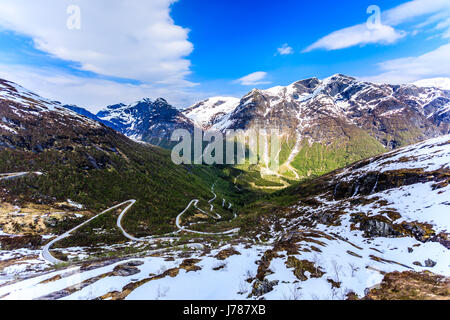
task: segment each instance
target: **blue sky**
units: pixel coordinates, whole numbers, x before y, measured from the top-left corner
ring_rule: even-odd
[[[376,1],[310,1],[288,0],[274,1],[262,0],[254,1],[152,0],[120,1],[60,0],[57,5],[51,0],[3,0],[0,4],[0,77],[15,81],[43,95],[68,103],[78,104],[95,111],[108,104],[123,102],[128,103],[146,96],[153,97],[163,96],[177,107],[186,107],[198,100],[217,95],[241,96],[255,87],[266,88],[278,85],[287,85],[297,80],[312,77],[324,78],[336,73],[343,73],[366,80],[399,83],[441,76],[449,76],[450,0]],[[377,11],[366,12],[370,5],[376,5],[380,10],[380,23],[371,28],[366,22]]]

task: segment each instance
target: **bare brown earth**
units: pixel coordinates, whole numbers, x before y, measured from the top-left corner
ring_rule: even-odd
[[[24,205],[16,206],[10,203],[2,202],[0,205],[0,227],[4,233],[15,235],[42,235],[49,234],[52,225],[61,220],[67,218],[77,219],[92,215],[90,211],[79,210],[67,203],[57,203],[54,205],[49,205],[30,203]]]
[[[371,290],[364,298],[366,300],[450,300],[450,278],[438,275],[428,272],[421,272],[421,273],[410,271],[405,272],[395,272],[386,274],[380,286]]]

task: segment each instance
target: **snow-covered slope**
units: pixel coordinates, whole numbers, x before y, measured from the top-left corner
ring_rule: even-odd
[[[439,78],[433,78],[420,80],[413,83],[415,85],[419,87],[432,87],[441,89],[446,90],[450,90],[450,78],[446,78],[443,77]]]
[[[82,269],[74,268],[60,270],[27,280],[0,287],[0,296],[4,299],[30,299],[34,298],[65,299],[323,299],[346,299],[351,292],[362,298],[368,289],[380,283],[386,273],[397,271],[431,272],[450,277],[450,250],[449,232],[450,228],[450,134],[356,163],[346,168],[290,189],[284,196],[297,197],[289,205],[269,207],[266,200],[257,211],[258,217],[252,228],[246,219],[246,232],[233,242],[233,246],[227,245],[205,252],[185,252],[173,250],[156,257],[145,257],[91,266],[85,264]]]
[[[49,100],[40,96],[21,86],[15,83],[6,80],[0,79],[0,99],[10,101],[24,105],[31,106],[36,106],[42,110],[52,110],[56,107],[61,106],[59,102]]]
[[[74,128],[78,128],[79,132],[86,132],[92,131],[91,136],[96,134],[105,129],[101,124],[87,117],[83,116],[64,107],[58,102],[48,100],[12,82],[0,79],[0,150],[4,148],[13,148],[29,150],[36,152],[40,152],[55,145],[59,136],[64,136],[66,131],[70,132]],[[49,133],[55,133],[54,137]]]
[[[59,115],[61,117],[70,117],[73,121],[77,121],[80,124],[96,127],[100,125],[96,122],[75,112],[68,110],[59,102],[50,100],[40,96],[30,90],[26,89],[15,83],[0,78],[0,102],[6,105],[1,109],[4,113],[0,119],[1,125],[2,128],[11,132],[16,132],[17,124],[15,126],[12,122],[5,114],[11,112],[16,116],[27,117],[43,116],[46,113],[51,113]]]
[[[213,97],[201,102],[200,102],[185,110],[183,112],[184,115],[192,120],[198,126],[204,129],[220,130],[226,126],[226,120],[229,116],[232,111],[234,111],[239,104],[240,103],[240,99],[232,97]]]

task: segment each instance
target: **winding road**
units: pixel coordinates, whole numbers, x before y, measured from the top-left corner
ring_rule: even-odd
[[[125,215],[136,202],[134,199],[128,200],[105,210],[89,219],[77,226],[52,240],[43,247],[40,257],[53,265],[64,262],[54,257],[50,252],[53,245],[57,242],[69,237],[75,231],[81,228],[100,216],[105,214],[126,204],[128,204],[128,206],[122,210],[117,220],[117,226],[121,232],[127,239],[138,242],[149,242],[156,239],[160,240],[169,239],[168,235],[173,235],[183,231],[185,232],[203,235],[226,235],[239,232],[239,227],[225,232],[213,233],[202,232],[189,229],[181,225],[181,218],[189,209],[193,205],[198,210],[216,220],[223,219],[218,213],[213,212],[215,206],[211,203],[218,197],[214,190],[217,181],[211,186],[211,193],[215,196],[208,201],[210,208],[210,213],[208,213],[198,207],[199,199],[192,199],[187,206],[176,218],[176,225],[178,231],[162,236],[158,237],[137,238],[126,232],[122,225],[122,221]],[[42,175],[42,172],[18,172],[16,173],[6,173],[0,174],[0,180],[9,180],[25,176],[31,174]],[[193,248],[198,248],[203,246],[200,244],[189,244],[187,245]],[[238,216],[234,213],[234,219]],[[229,208],[233,205],[230,203]],[[211,216],[212,212],[215,216]]]
[[[108,209],[89,219],[81,224],[61,235],[54,239],[44,246],[41,253],[41,257],[45,260],[53,264],[62,263],[64,261],[57,259],[51,255],[50,250],[55,243],[68,237],[72,234],[71,233],[79,229],[98,217],[113,210],[122,206],[125,204],[130,203],[122,212],[121,214],[125,213],[135,204],[136,200],[129,200],[114,206]]]
[[[56,264],[64,262],[51,255],[50,250],[55,243],[69,237],[74,232],[100,216],[120,207],[128,203],[128,205],[120,214],[117,220],[117,226],[123,235],[129,240],[137,242],[149,242],[156,240],[173,239],[165,236],[172,235],[183,231],[185,232],[203,235],[226,235],[236,233],[240,231],[240,228],[236,228],[225,232],[213,233],[202,232],[188,229],[181,225],[181,218],[189,209],[192,205],[201,212],[217,220],[223,219],[219,214],[215,213],[216,217],[215,218],[198,207],[199,200],[195,199],[191,200],[187,207],[176,217],[176,226],[178,231],[159,237],[136,238],[125,231],[122,225],[122,222],[125,215],[136,202],[137,201],[133,199],[121,203],[110,208],[98,214],[72,229],[54,239],[44,246],[41,253],[41,258],[52,264]],[[208,202],[211,206],[211,213],[214,207],[211,203],[218,197],[214,192],[214,184],[211,189],[211,191],[215,196]],[[199,248],[203,245],[192,243],[186,245],[197,250]],[[238,217],[235,213],[234,218]]]
[[[128,239],[137,242],[149,242],[153,240],[175,239],[166,236],[174,235],[183,231],[185,232],[203,235],[226,235],[239,232],[239,227],[225,232],[213,233],[202,232],[189,229],[181,225],[181,217],[189,210],[192,205],[198,210],[216,220],[223,219],[218,213],[213,212],[215,206],[211,203],[218,197],[214,190],[216,182],[211,186],[211,193],[213,193],[214,197],[208,201],[211,213],[208,213],[198,207],[199,199],[192,199],[187,206],[176,218],[176,226],[179,230],[162,236],[157,237],[137,238],[126,232],[122,225],[122,221],[125,215],[136,202],[134,199],[128,200],[105,210],[70,230],[52,240],[44,246],[40,254],[41,258],[50,263],[53,264],[63,263],[64,262],[54,257],[50,252],[53,245],[57,242],[69,237],[75,231],[81,228],[100,216],[105,214],[126,204],[128,204],[128,206],[122,210],[117,220],[117,226],[123,235]],[[16,173],[6,173],[0,174],[0,180],[8,180],[25,176],[31,174],[42,175],[42,172],[18,172]],[[187,246],[196,249],[203,247],[201,244],[192,243]],[[234,213],[234,219],[238,216]],[[229,208],[233,205],[230,203]],[[211,216],[212,212],[215,216]]]
[[[188,229],[185,227],[181,226],[181,218],[192,205],[194,205],[197,209],[206,214],[205,212],[197,207],[199,200],[197,199],[193,199],[189,204],[177,217],[176,220],[176,224],[177,228],[181,231],[185,231],[185,232],[198,234],[205,235],[226,235],[236,233],[240,231],[240,228],[236,228],[225,232],[213,233],[202,232]],[[221,219],[221,216],[216,213],[219,217],[218,219]]]

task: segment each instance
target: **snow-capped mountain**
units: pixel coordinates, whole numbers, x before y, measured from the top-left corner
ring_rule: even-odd
[[[364,82],[348,76],[338,74],[323,80],[312,78],[298,81],[287,86],[279,86],[264,90],[254,89],[242,98],[233,110],[232,106],[237,104],[235,99],[216,114],[217,106],[214,99],[196,105],[184,112],[186,116],[199,123],[205,128],[223,131],[227,129],[243,130],[264,129],[280,129],[287,152],[283,150],[282,167],[291,177],[299,177],[312,174],[321,174],[366,157],[450,132],[450,92],[436,88],[411,85],[395,85]],[[312,156],[322,159],[321,164],[313,165],[307,158]]]
[[[297,81],[285,87],[279,86],[264,90],[254,89],[241,99],[229,97],[214,97],[198,103],[182,112],[172,107],[163,99],[152,100],[145,99],[130,105],[119,104],[110,106],[95,115],[89,115],[86,111],[81,113],[101,122],[132,138],[167,147],[173,145],[167,143],[173,130],[181,128],[192,132],[195,126],[208,130],[224,131],[228,129],[256,130],[261,129],[278,129],[282,136],[283,151],[280,157],[282,175],[297,179],[307,176],[325,173],[359,160],[393,149],[450,132],[450,92],[432,87],[420,87],[411,84],[401,85],[380,84],[360,81],[351,77],[339,74],[322,80],[313,78]]]
[[[61,146],[69,140],[69,136],[75,140],[75,136],[82,133],[86,134],[85,141],[90,140],[86,137],[92,137],[105,135],[105,131],[113,131],[89,118],[67,109],[61,103],[44,98],[12,82],[0,78],[0,148],[9,148],[32,151],[38,153],[50,148],[65,148]],[[77,128],[75,133],[72,128]],[[81,139],[76,142],[81,143]]]
[[[73,117],[75,120],[85,124],[96,125],[94,122],[85,117],[80,116],[78,113],[67,110],[60,102],[50,100],[40,96],[33,92],[13,82],[2,79],[0,79],[0,101],[4,104],[8,104],[8,106],[4,105],[1,110],[5,112],[9,110],[16,115],[30,116],[37,115],[40,113],[46,113],[55,112],[63,116]],[[5,118],[1,120],[5,123]]]
[[[169,140],[173,130],[178,129],[185,129],[192,132],[195,125],[178,110],[167,103],[167,101],[161,98],[153,100],[146,98],[130,105],[120,104],[109,106],[97,113],[97,117],[104,123],[132,138],[158,144],[157,140]]]
[[[217,129],[248,129],[252,127],[277,127],[285,131],[298,132],[300,136],[309,138],[316,142],[327,133],[322,122],[334,120],[369,131],[380,140],[397,129],[408,129],[394,123],[400,121],[406,127],[418,129],[418,135],[424,138],[435,135],[439,132],[448,133],[450,120],[448,116],[450,104],[450,93],[436,88],[424,88],[411,85],[400,85],[378,84],[359,81],[354,78],[342,75],[336,75],[323,80],[314,78],[298,81],[286,87],[279,86],[264,90],[255,89],[242,98],[236,108],[221,116],[228,120]],[[216,114],[205,110],[207,106],[201,103],[202,113],[201,123],[214,123]],[[193,113],[195,106],[189,109],[185,114],[192,119],[196,119],[197,114]],[[384,145],[393,145],[398,142],[385,140]],[[321,133],[316,132],[319,126]],[[210,109],[214,109],[213,103]]]
[[[431,87],[438,88],[444,90],[450,90],[450,78],[447,78],[442,77],[438,78],[433,78],[420,80],[413,83],[415,85],[419,87]]]
[[[183,111],[183,114],[194,122],[198,126],[206,130],[220,130],[226,127],[227,123],[227,119],[232,112],[236,109],[240,102],[240,99],[232,97],[213,97],[198,103]]]
[[[168,142],[174,129],[185,129],[192,133],[194,129],[194,123],[186,117],[177,109],[168,104],[165,99],[159,98],[154,101],[148,98],[145,98],[129,105],[121,103],[108,106],[97,113],[93,114],[85,109],[74,106],[67,105],[65,107],[100,122],[133,139],[152,143],[158,145],[169,146]]]
[[[363,136],[376,142],[382,147],[390,149],[450,132],[450,92],[432,87],[419,87],[415,85],[394,85],[363,82],[344,75],[336,75],[323,80],[312,78],[298,81],[286,87],[279,86],[264,90],[254,89],[241,99],[230,97],[214,97],[198,103],[182,112],[172,107],[163,99],[152,100],[144,99],[128,106],[123,104],[109,106],[95,115],[89,115],[86,111],[81,113],[105,124],[133,138],[150,142],[160,139],[167,140],[173,130],[177,128],[192,130],[196,125],[204,130],[249,129],[265,129],[276,128],[280,130],[289,142],[294,153],[289,158],[294,159],[296,152],[303,143],[327,145],[333,144],[338,140],[345,145],[355,136]],[[67,107],[76,111],[76,107]]]

